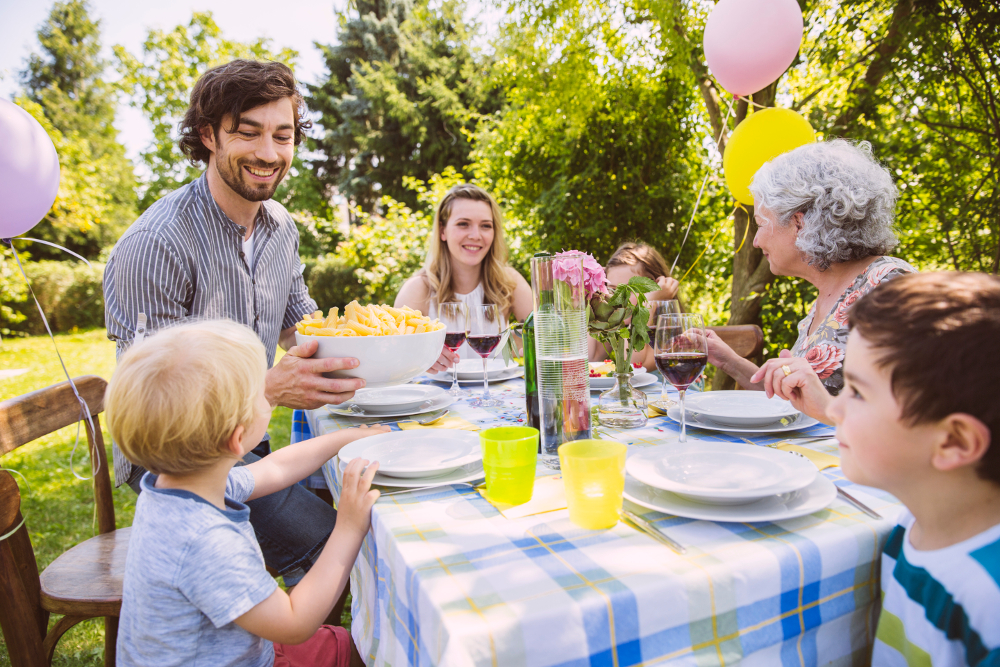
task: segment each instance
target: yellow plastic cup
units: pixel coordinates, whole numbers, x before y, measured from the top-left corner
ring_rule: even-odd
[[[513,505],[523,504],[530,500],[533,493],[539,436],[538,429],[527,427],[497,427],[480,431],[480,439],[488,498],[492,501]]]
[[[578,526],[592,530],[607,529],[616,525],[622,505],[627,447],[623,444],[605,440],[578,440],[561,445],[558,450],[570,519]]]

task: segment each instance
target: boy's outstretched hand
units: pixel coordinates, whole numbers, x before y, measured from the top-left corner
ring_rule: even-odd
[[[354,458],[347,466],[343,476],[342,489],[337,507],[337,518],[336,529],[346,530],[363,540],[371,525],[371,510],[380,495],[380,491],[371,489],[372,480],[378,468],[378,462],[369,463],[366,459]]]

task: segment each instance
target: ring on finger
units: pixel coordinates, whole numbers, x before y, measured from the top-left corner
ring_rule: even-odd
[[[792,372],[789,366],[787,364],[781,366],[781,369],[785,377],[789,376]]]

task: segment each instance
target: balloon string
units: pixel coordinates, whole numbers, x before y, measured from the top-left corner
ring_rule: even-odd
[[[737,96],[737,98],[748,103],[748,105],[762,109],[771,108],[764,105],[759,104],[753,101],[751,97],[747,96]]]
[[[11,239],[0,239],[10,247],[18,266],[41,317],[43,323],[52,342],[64,373],[81,407],[81,420],[86,419],[89,425],[92,441],[96,441],[96,431],[89,406],[80,394],[73,380],[70,375],[58,349],[55,339],[43,310],[35,294]],[[90,481],[99,471],[101,459],[92,457],[92,477],[83,477],[76,473],[73,463],[75,454],[79,443],[80,429],[80,424],[78,420],[76,438],[71,452],[69,464],[71,473],[78,479],[84,481]]]
[[[93,268],[89,261],[85,258],[78,254],[60,245],[44,240],[26,237],[17,237],[10,240],[22,240],[40,243],[62,250],[86,263],[88,267]]]
[[[21,522],[15,527],[6,533],[0,536],[0,542],[4,541],[16,533],[25,523],[25,517],[22,516]],[[0,467],[0,471],[6,471],[14,474],[21,478],[24,482],[28,492],[30,493],[30,486],[28,483],[26,478],[17,470]]]
[[[734,215],[737,209],[743,210],[747,214],[748,218],[747,224],[746,224],[743,238],[739,246],[734,253],[734,255],[739,253],[743,246],[748,235],[749,226],[749,213],[743,206],[742,202],[737,202],[736,207],[733,212]]]
[[[670,275],[672,275],[688,238],[690,230],[701,202],[702,196],[708,180],[712,172],[708,170],[699,190],[698,197],[679,249],[671,266]],[[722,135],[725,131],[737,97],[733,96],[728,108],[715,141],[714,146],[718,148]],[[686,277],[690,270],[684,274]]]
[[[725,228],[725,224],[722,224],[718,229],[692,264],[682,277],[679,282],[682,282],[693,269],[711,246],[721,231]],[[734,206],[733,215],[736,209]],[[728,215],[724,220],[728,220]]]

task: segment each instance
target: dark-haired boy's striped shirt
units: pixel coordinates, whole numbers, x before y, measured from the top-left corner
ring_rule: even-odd
[[[872,662],[873,667],[949,667],[961,665],[976,667],[997,667],[1000,663],[1000,524],[964,541],[938,550],[918,551],[908,542],[915,518],[908,511],[903,513],[887,541],[882,558],[882,608],[877,630]]]
[[[273,363],[281,330],[294,326],[305,313],[316,311],[316,303],[310,298],[300,272],[297,227],[282,205],[273,201],[262,202],[253,233],[253,258],[244,256],[243,239],[247,229],[233,222],[219,207],[210,192],[204,175],[157,201],[131,225],[113,249],[104,274],[105,317],[108,337],[116,343],[119,356],[131,345],[136,333],[139,313],[146,314],[148,332],[189,319],[230,319],[254,329],[264,345],[269,368]],[[131,465],[114,446],[115,483],[119,485],[130,475]]]

